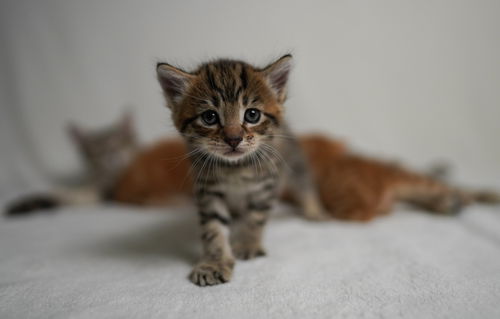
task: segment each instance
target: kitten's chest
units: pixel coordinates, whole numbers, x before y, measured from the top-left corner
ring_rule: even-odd
[[[219,182],[212,188],[217,191],[224,194],[224,200],[229,208],[234,211],[242,211],[246,209],[250,203],[260,202],[262,198],[267,198],[271,194],[275,194],[276,193],[279,180],[279,175],[268,171],[260,172],[252,167],[248,169],[222,171],[219,177]]]
[[[273,181],[278,179],[279,175],[268,171],[262,172],[253,167],[246,168],[248,169],[222,171],[219,175],[219,186],[224,193],[237,197],[240,195],[247,195],[259,191],[263,184]]]

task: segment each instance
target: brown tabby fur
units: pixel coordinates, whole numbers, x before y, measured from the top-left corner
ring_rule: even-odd
[[[479,202],[494,203],[499,202],[500,198],[497,194],[489,192],[468,192],[451,187],[426,175],[409,171],[396,165],[352,154],[343,143],[320,135],[300,137],[300,143],[309,161],[322,203],[331,216],[338,219],[361,221],[368,221],[380,215],[388,214],[396,202],[403,201],[437,213],[447,214],[454,213],[464,206],[475,201]],[[124,173],[115,190],[115,200],[136,204],[162,204],[173,201],[179,196],[191,195],[192,183],[189,170],[190,163],[186,156],[187,150],[183,141],[179,139],[167,139],[141,152]],[[284,192],[283,199],[292,200]]]

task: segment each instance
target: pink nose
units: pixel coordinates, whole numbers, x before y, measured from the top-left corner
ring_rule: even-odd
[[[243,138],[238,136],[236,137],[226,137],[225,136],[224,141],[234,149],[240,144],[243,139]]]

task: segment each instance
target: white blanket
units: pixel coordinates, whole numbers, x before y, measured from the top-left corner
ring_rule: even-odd
[[[473,207],[457,218],[448,218],[400,209],[394,214],[367,224],[339,222],[314,223],[305,221],[279,208],[270,221],[265,238],[268,256],[254,260],[237,262],[232,282],[219,286],[200,288],[189,282],[187,276],[200,251],[195,214],[192,207],[176,208],[167,213],[123,207],[101,207],[64,208],[58,214],[15,219],[3,219],[0,223],[0,318],[286,318],[500,318],[500,212],[498,208]]]

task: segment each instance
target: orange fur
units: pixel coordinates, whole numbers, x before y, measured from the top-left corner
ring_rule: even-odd
[[[190,195],[192,186],[189,174],[190,161],[187,157],[187,150],[183,141],[179,139],[166,139],[140,152],[125,171],[119,180],[114,191],[113,198],[120,202],[142,205],[161,205],[172,202],[182,195]]]
[[[321,199],[325,207],[333,217],[341,219],[366,221],[372,219],[377,216],[389,213],[395,201],[400,200],[414,203],[432,210],[446,213],[453,207],[438,207],[441,198],[453,193],[452,189],[441,183],[429,177],[408,171],[392,163],[386,163],[349,153],[342,144],[333,140],[319,136],[311,136],[300,139],[302,146],[308,156]]]

